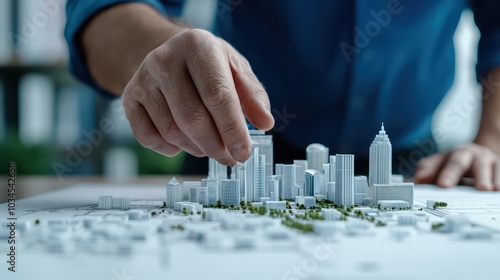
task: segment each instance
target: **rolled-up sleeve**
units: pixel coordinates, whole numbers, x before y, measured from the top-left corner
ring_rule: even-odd
[[[98,85],[92,77],[86,63],[85,57],[79,39],[79,34],[82,29],[95,15],[104,10],[118,4],[129,3],[135,2],[148,4],[160,12],[165,15],[171,15],[178,16],[182,6],[182,0],[169,0],[165,1],[157,0],[68,0],[66,6],[66,11],[67,21],[64,34],[68,45],[70,58],[69,69],[78,79],[91,86],[101,93],[108,96],[112,96],[111,94]]]
[[[478,60],[476,69],[478,77],[486,77],[492,69],[500,66],[500,17],[499,13],[500,9],[500,1],[496,0],[476,0],[472,2],[472,8],[474,12],[474,17],[481,34],[478,47]]]

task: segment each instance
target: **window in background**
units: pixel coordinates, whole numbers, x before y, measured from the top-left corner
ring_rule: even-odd
[[[20,37],[18,45],[19,47],[19,57],[21,62],[29,64],[48,64],[62,62],[66,62],[67,58],[67,50],[63,35],[63,31],[65,23],[65,1],[61,0],[46,0],[42,1],[24,0],[19,0],[19,32]]]
[[[12,48],[11,44],[12,40],[11,23],[12,23],[11,12],[11,1],[2,0],[0,3],[0,60],[0,64],[6,65],[11,62],[12,52]]]
[[[81,127],[80,126],[80,112],[79,95],[77,91],[72,87],[68,87],[61,90],[58,96],[57,105],[57,114],[56,137],[58,146],[63,147],[70,145],[73,145],[79,140],[80,136]]]
[[[104,168],[103,172],[106,177],[114,179],[126,179],[136,177],[138,174],[138,160],[136,154],[131,150],[127,148],[115,147],[107,150],[104,157]]]
[[[111,122],[114,128],[112,132],[108,137],[115,143],[122,144],[126,144],[131,142],[135,142],[133,133],[131,129],[128,121],[126,117],[121,98],[117,98],[109,103],[109,108],[105,114],[105,118],[108,118]]]
[[[183,11],[181,18],[187,22],[192,26],[203,29],[208,30],[212,30],[216,7],[220,3],[216,0],[209,0],[211,1],[203,0],[188,0],[185,5]]]
[[[0,79],[0,142],[2,142],[4,140],[5,136],[5,125],[6,127],[5,120],[5,114],[6,110],[4,102],[4,90],[3,83]]]
[[[54,87],[52,81],[44,75],[40,75],[30,74],[32,75],[27,75],[21,80],[20,87],[19,121],[20,123],[19,132],[21,141],[26,144],[37,144],[49,142],[52,138],[54,127],[53,107],[54,101]]]

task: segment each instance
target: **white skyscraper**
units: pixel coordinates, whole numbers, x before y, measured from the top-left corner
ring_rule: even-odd
[[[367,197],[367,190],[368,186],[367,177],[365,176],[357,176],[355,177],[354,194],[354,203],[358,205],[360,205],[363,203],[363,199]]]
[[[202,187],[191,187],[189,190],[189,201],[195,203],[199,203],[200,198],[199,197],[199,189]]]
[[[322,174],[318,171],[313,169],[309,169],[304,172],[304,196],[313,196],[317,193],[318,184],[320,179],[319,175]]]
[[[336,175],[335,194],[335,198],[334,202],[339,205],[349,206],[354,204],[354,155],[336,154]]]
[[[253,196],[254,174],[254,155],[255,151],[253,150],[252,149],[252,153],[249,158],[245,161],[245,165],[244,172],[245,173],[244,178],[245,184],[244,182],[245,187],[244,194],[244,201],[247,202],[252,202],[253,200]]]
[[[199,201],[198,203],[207,205],[208,203],[208,188],[206,187],[200,187],[198,191],[198,195]]]
[[[214,179],[202,179],[202,183],[201,184],[202,188],[206,186],[207,192],[207,204],[216,204],[219,199],[219,190],[218,181]]]
[[[383,124],[382,123],[381,129],[370,146],[369,173],[367,192],[365,203],[371,203],[373,206],[379,204],[379,201],[387,202],[402,201],[406,201],[409,206],[413,207],[413,195],[414,187],[413,183],[403,183],[403,178],[397,176],[398,180],[392,181],[392,147],[388,136],[385,131]]]
[[[264,197],[269,196],[265,193],[266,187],[266,180],[265,182],[266,174],[266,156],[261,154],[259,154],[255,157],[254,162],[254,182],[253,201],[257,201],[256,202],[260,201],[260,197]]]
[[[259,152],[261,155],[265,155],[266,162],[265,165],[265,171],[267,176],[268,176],[273,174],[273,146],[272,135],[266,135],[264,131],[256,130],[249,130],[249,131],[252,142],[252,148],[259,148]]]
[[[234,179],[236,179],[240,180],[240,197],[245,197],[245,163],[242,163],[238,162],[235,167],[232,168],[232,172],[231,176],[234,176]]]
[[[179,202],[183,200],[183,196],[182,185],[180,184],[179,183],[175,177],[173,177],[168,183],[166,187],[166,204],[168,208],[173,208],[175,202]]]
[[[324,165],[323,163],[323,170],[324,178],[325,182],[329,182],[330,178],[330,165],[329,163],[325,163]]]
[[[227,179],[225,179],[220,181],[221,187],[221,202],[223,205],[230,206],[230,205],[237,206],[240,204],[240,185],[239,180]]]
[[[275,175],[280,176],[280,179],[279,192],[278,196],[281,197],[283,196],[283,180],[282,176],[283,172],[283,168],[284,164],[280,163],[276,163],[278,164],[275,164]]]
[[[285,199],[289,199],[293,198],[298,195],[298,194],[296,186],[296,166],[293,164],[285,164],[283,165],[282,176],[282,185],[283,191],[282,198]]]
[[[327,182],[326,185],[326,196],[328,200],[333,201],[335,200],[335,182]]]
[[[266,160],[264,155],[259,154],[259,148],[253,148],[252,153],[245,163],[245,200],[247,201],[256,202],[260,201],[260,196],[265,196],[266,182],[265,164]]]
[[[329,174],[329,178],[325,178],[327,179],[327,182],[335,182],[336,172],[336,156],[330,156],[329,169],[330,167]]]
[[[392,147],[388,135],[387,136],[383,123],[378,135],[376,135],[370,147],[369,156],[369,177],[368,179],[370,184],[391,184],[392,164]]]
[[[191,188],[197,188],[201,187],[201,181],[184,181],[183,185],[182,186],[182,200],[185,201],[190,201]]]
[[[304,173],[308,168],[307,160],[294,160],[293,162],[296,166],[296,183],[298,186],[300,191],[300,195],[304,195]]]
[[[218,180],[227,179],[227,166],[221,164],[214,159],[210,158],[209,159],[209,170],[208,179],[214,179]]]
[[[277,198],[276,200],[281,197],[282,199],[283,195],[283,180],[282,175],[273,175],[271,176],[267,176],[266,191],[266,196],[268,196],[272,198],[271,193],[272,192]],[[277,182],[277,185],[278,189],[275,189],[275,185]]]
[[[280,196],[279,195],[279,187],[280,181],[276,179],[272,179],[270,183],[271,188],[270,195],[271,200],[278,201]]]
[[[308,165],[308,169],[313,169],[318,171],[322,171],[323,169],[323,164],[328,163],[329,148],[328,148],[321,144],[313,143],[315,144],[310,144],[306,149],[306,154]]]

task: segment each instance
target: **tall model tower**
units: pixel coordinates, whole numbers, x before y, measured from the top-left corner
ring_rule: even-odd
[[[336,172],[335,193],[334,202],[339,205],[349,206],[354,204],[354,155],[336,154]]]
[[[166,204],[168,208],[173,208],[175,202],[179,202],[183,200],[183,193],[182,186],[177,180],[174,176],[168,183],[166,187]]]
[[[266,160],[265,167],[265,171],[267,177],[273,174],[273,144],[272,135],[266,135],[264,131],[257,130],[252,126],[249,125],[249,130],[250,136],[252,143],[252,148],[259,148],[259,154],[264,155]]]
[[[245,163],[244,179],[245,181],[245,200],[250,202],[259,201],[261,197],[265,197],[265,180],[266,176],[265,169],[266,158],[265,155],[260,154],[259,148],[253,148],[252,153]]]
[[[392,147],[388,136],[385,131],[383,122],[381,128],[378,135],[376,135],[370,147],[369,162],[369,182],[371,185],[376,184],[391,184],[392,164]]]

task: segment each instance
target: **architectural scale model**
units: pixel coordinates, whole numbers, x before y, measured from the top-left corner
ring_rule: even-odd
[[[213,160],[209,160],[209,174],[204,180],[179,182],[176,178],[170,178],[166,185],[84,184],[18,201],[14,215],[7,222],[7,204],[0,205],[3,220],[0,229],[0,251],[4,253],[4,266],[0,270],[0,279],[38,279],[43,275],[50,275],[50,279],[103,279],[121,280],[165,278],[170,279],[294,279],[498,279],[497,263],[500,250],[500,194],[481,192],[464,186],[446,190],[427,185],[414,187],[413,183],[404,183],[401,176],[391,174],[391,143],[383,125],[369,149],[370,156],[368,176],[354,176],[354,155],[329,155],[329,149],[320,144],[312,144],[307,149],[307,159],[273,165],[271,136],[258,131],[250,132],[254,147],[248,160],[229,169]],[[13,253],[18,261],[11,261]],[[14,269],[14,274],[5,265]]]
[[[381,129],[371,144],[369,151],[369,176],[354,176],[354,155],[338,154],[329,156],[329,148],[317,143],[309,145],[306,150],[307,161],[296,160],[290,164],[279,163],[275,165],[275,174],[272,174],[272,136],[266,135],[261,131],[250,130],[250,134],[254,144],[249,159],[243,163],[239,163],[228,172],[228,168],[212,159],[209,160],[209,172],[208,177],[200,182],[185,182],[182,186],[174,177],[167,185],[166,195],[167,207],[181,210],[187,207],[191,208],[198,204],[213,208],[217,202],[224,206],[232,208],[245,205],[259,206],[274,205],[282,200],[293,202],[308,209],[315,207],[317,201],[329,205],[344,209],[358,207],[362,205],[380,208],[404,210],[412,210],[413,202],[414,183],[404,183],[398,175],[392,175],[392,146],[382,123]]]

